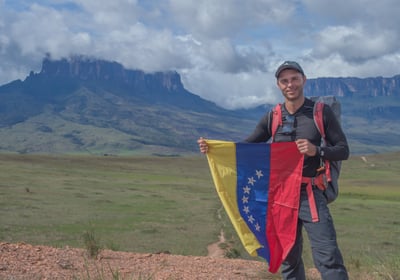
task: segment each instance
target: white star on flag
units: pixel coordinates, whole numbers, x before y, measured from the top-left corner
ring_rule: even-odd
[[[250,194],[251,188],[250,188],[247,186],[246,185],[243,189],[243,192],[247,194]]]
[[[262,174],[262,170],[256,170],[256,175],[258,178],[259,179],[265,175]]]
[[[248,183],[254,186],[254,184],[256,181],[253,177],[249,177],[251,178],[248,178]]]
[[[248,221],[253,224],[255,220],[253,216],[251,215],[249,216],[248,217]]]

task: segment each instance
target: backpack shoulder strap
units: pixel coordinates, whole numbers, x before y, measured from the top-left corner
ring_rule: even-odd
[[[326,146],[328,144],[327,143],[324,124],[323,119],[323,115],[324,103],[319,101],[316,101],[314,105],[313,113],[314,117],[314,121],[316,125],[316,126],[320,133],[322,138],[322,146]],[[327,181],[330,182],[331,180],[330,161],[328,160],[321,161],[321,165],[325,167],[325,173]]]
[[[315,124],[321,135],[324,140],[325,141],[326,141],[325,138],[326,138],[324,125],[323,120],[323,113],[324,103],[316,100],[313,111],[314,119]]]
[[[281,109],[282,104],[278,104],[273,108],[272,112],[271,129],[271,134],[272,142],[274,142],[275,135],[277,131],[278,127],[282,125],[282,107]]]

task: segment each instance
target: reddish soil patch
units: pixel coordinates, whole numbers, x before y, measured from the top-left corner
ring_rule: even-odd
[[[0,279],[8,280],[71,279],[84,279],[88,280],[95,279],[129,279],[133,280],[142,279],[150,280],[199,279],[225,279],[229,280],[242,279],[279,279],[279,275],[272,275],[268,273],[266,263],[258,261],[250,261],[238,259],[228,259],[221,257],[220,253],[214,251],[215,256],[200,257],[196,256],[181,256],[162,253],[158,254],[144,254],[104,250],[94,259],[88,257],[86,250],[74,248],[56,248],[45,246],[34,246],[22,243],[15,244],[5,243],[0,243]]]

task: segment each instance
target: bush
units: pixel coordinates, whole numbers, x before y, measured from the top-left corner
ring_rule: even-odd
[[[96,236],[93,230],[88,230],[90,231],[85,231],[83,235],[84,244],[89,256],[92,258],[96,258],[100,252],[101,250],[101,248],[99,240]]]

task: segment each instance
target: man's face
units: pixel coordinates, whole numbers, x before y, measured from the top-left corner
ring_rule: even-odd
[[[295,70],[290,69],[286,69],[281,72],[277,80],[277,84],[282,93],[287,100],[295,100],[301,97],[303,97],[303,87],[306,81],[306,77],[300,73]]]

